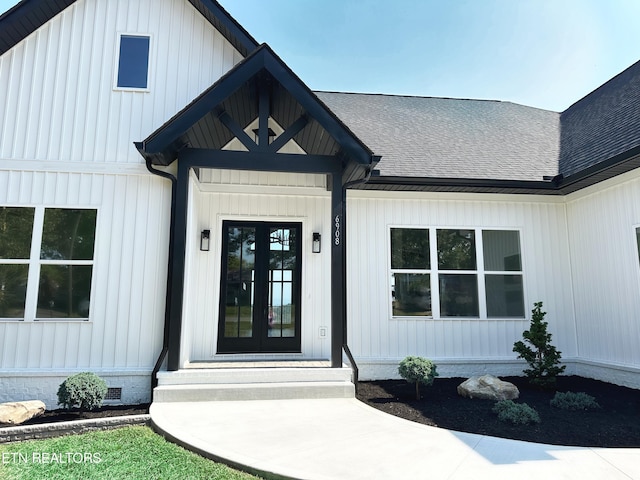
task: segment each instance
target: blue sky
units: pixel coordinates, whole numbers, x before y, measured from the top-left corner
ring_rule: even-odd
[[[557,111],[563,110],[613,76],[640,59],[640,0],[220,0],[221,4],[260,42],[266,42],[314,90],[343,91],[505,100]],[[0,0],[0,11],[4,11],[17,2],[12,0]]]

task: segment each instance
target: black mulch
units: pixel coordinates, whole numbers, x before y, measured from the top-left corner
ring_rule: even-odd
[[[62,409],[48,410],[42,415],[34,418],[21,425],[30,425],[68,421],[91,419],[119,416],[136,415],[148,414],[149,410],[149,404],[141,404],[137,405],[111,406],[107,405],[95,410],[82,412],[77,409],[66,410]]]
[[[549,403],[556,391],[544,391],[531,387],[525,377],[505,377],[501,379],[514,383],[520,389],[520,398],[515,402],[526,403],[537,411],[541,418],[541,423],[533,426],[517,426],[499,421],[492,411],[493,401],[463,398],[457,394],[457,386],[465,380],[461,378],[436,378],[432,386],[421,388],[422,399],[416,402],[414,386],[402,380],[359,382],[357,395],[358,399],[384,412],[413,421],[452,430],[548,444],[576,446],[620,447],[640,447],[640,391],[580,377],[568,376],[558,378],[556,389],[560,391],[585,392],[595,397],[601,408],[587,411],[567,411],[551,407]]]

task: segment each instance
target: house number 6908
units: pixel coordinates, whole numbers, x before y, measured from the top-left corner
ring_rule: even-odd
[[[340,216],[336,214],[334,221],[335,230],[334,237],[334,243],[336,246],[340,245]]]

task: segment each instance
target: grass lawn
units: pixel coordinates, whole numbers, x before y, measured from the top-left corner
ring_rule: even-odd
[[[238,479],[247,480],[257,478],[199,456],[167,441],[147,427],[139,426],[130,426],[108,431],[101,431],[49,439],[4,444],[0,445],[0,479],[38,480],[45,479],[57,479],[61,480],[76,479],[106,479],[110,480],[129,479],[177,479],[181,480],[202,479]]]

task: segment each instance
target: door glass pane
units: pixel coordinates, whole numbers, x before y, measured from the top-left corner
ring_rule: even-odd
[[[268,310],[267,317],[269,337],[291,338],[295,336],[295,320],[296,304],[294,280],[297,276],[296,271],[297,267],[296,237],[297,233],[295,229],[281,228],[270,228],[269,268],[268,277]]]
[[[449,316],[478,317],[479,313],[477,275],[473,274],[440,274],[439,279],[441,316],[445,317]]]
[[[476,264],[475,230],[463,230],[443,229],[437,231],[438,267],[441,270],[476,270]]]
[[[30,253],[34,214],[34,208],[14,207],[0,207],[0,258],[9,259],[29,259]]]
[[[432,316],[431,303],[431,297],[430,274],[416,274],[392,273],[392,316]]]
[[[226,270],[227,274],[226,283],[225,318],[224,336],[230,338],[251,337],[253,333],[253,321],[255,266],[255,228],[251,227],[228,228],[228,251],[226,261]]]
[[[485,270],[492,271],[521,271],[521,265],[519,235],[519,231],[504,231],[486,230],[482,232]]]
[[[0,318],[24,318],[24,312],[28,272],[28,265],[4,265],[0,264]]]
[[[429,232],[427,229],[413,229],[391,228],[391,269],[430,269]]]
[[[511,317],[524,318],[525,314],[524,309],[523,288],[522,275],[492,275],[485,276],[486,285],[487,317]]]
[[[72,209],[46,209],[45,214],[40,258],[52,260],[93,260],[96,220],[96,210]]]
[[[88,318],[92,271],[92,265],[42,265],[41,269],[36,318]]]

